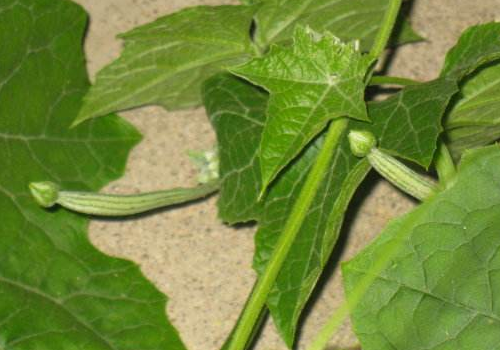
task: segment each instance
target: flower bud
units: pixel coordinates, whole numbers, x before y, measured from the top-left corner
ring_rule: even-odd
[[[41,182],[33,182],[29,184],[29,188],[33,197],[40,206],[48,208],[56,204],[59,196],[59,187],[55,183],[48,181]]]
[[[364,130],[351,130],[348,135],[349,142],[351,151],[355,156],[359,157],[363,157],[367,156],[370,152],[376,145],[376,141],[375,137],[371,132]]]

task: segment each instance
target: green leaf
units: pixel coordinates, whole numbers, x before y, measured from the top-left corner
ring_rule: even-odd
[[[226,67],[247,60],[254,52],[250,38],[250,27],[255,8],[250,6],[200,6],[182,10],[135,29],[119,36],[125,40],[125,47],[120,57],[98,73],[96,82],[85,98],[85,102],[76,122],[99,116],[111,112],[152,104],[157,104],[169,109],[175,109],[196,106],[201,103],[201,86],[204,80]]]
[[[382,21],[388,2],[383,0],[264,0],[255,17],[256,25],[256,34],[255,39],[259,46],[266,47],[273,43],[289,40],[293,35],[295,26],[308,26],[318,32],[328,31],[345,41],[360,40],[362,49],[367,51],[371,46]],[[403,22],[398,42],[408,42],[420,40],[421,37],[415,34],[407,22]]]
[[[445,63],[441,73],[442,76],[453,76],[461,79],[466,75],[471,73],[480,66],[493,60],[500,58],[500,23],[493,22],[474,26],[469,28],[462,34],[457,43],[447,54],[445,59]]]
[[[454,186],[429,199],[411,213],[391,222],[377,239],[352,260],[343,266],[346,294],[349,300],[355,296],[354,290],[360,281],[370,281],[360,302],[353,306],[352,317],[355,331],[365,350],[427,350],[462,349],[473,350],[496,349],[500,341],[500,236],[497,231],[500,224],[500,149],[497,145],[469,152],[464,155]],[[382,269],[373,268],[378,262],[388,260]]]
[[[128,152],[141,138],[134,128],[116,116],[107,116],[70,130],[69,126],[81,106],[81,100],[89,86],[81,44],[86,24],[86,15],[79,6],[65,0],[3,0],[0,5],[0,36],[10,43],[0,48],[0,157],[2,164],[0,171],[0,208],[2,215],[0,230],[0,347],[7,349],[155,349],[184,350],[179,337],[165,317],[165,296],[143,277],[138,267],[132,263],[104,255],[89,244],[86,233],[89,219],[63,210],[47,211],[39,207],[29,194],[28,183],[37,180],[54,180],[67,188],[97,190],[123,173]]]
[[[458,158],[464,150],[486,145],[500,138],[500,63],[496,61],[465,78],[461,85],[461,89],[460,93],[454,100],[445,120],[445,128],[447,131],[447,141],[454,157]]]
[[[260,171],[258,150],[266,116],[264,111],[267,95],[258,89],[232,76],[220,75],[211,79],[205,84],[204,93],[205,104],[217,134],[220,152],[220,162],[221,190],[219,202],[220,215],[225,220],[232,222],[254,220],[259,220],[259,229],[256,239],[255,267],[258,272],[262,272],[277,239],[290,212],[292,204],[296,200],[323,141],[322,135],[317,139],[283,171],[271,187],[265,201],[257,202],[258,189],[260,188]],[[272,314],[278,329],[289,346],[293,343],[296,325],[302,310],[320,275],[337,239],[345,210],[354,191],[369,170],[368,164],[353,156],[349,150],[347,139],[344,134],[341,144],[335,153],[327,176],[317,195],[280,274],[268,302]]]
[[[488,23],[469,28],[462,35],[455,46],[447,54],[441,76],[451,77],[460,82],[460,93],[453,100],[445,118],[446,141],[454,157],[458,159],[464,150],[489,144],[500,137],[500,129],[498,125],[497,111],[500,101],[497,97],[499,93],[500,69],[499,62],[494,60],[500,58],[500,23]]]
[[[228,74],[220,74],[208,79],[203,88],[204,104],[217,135],[219,159],[219,174],[221,182],[220,194],[218,202],[219,218],[231,224],[259,219],[262,208],[262,202],[258,202],[258,196],[261,186],[258,150],[266,117],[265,113],[268,97],[266,93],[244,81]]]
[[[267,112],[268,116],[264,129],[260,149],[262,184],[264,190],[276,176],[326,125],[332,119],[347,116],[361,120],[368,120],[364,99],[364,77],[373,60],[369,55],[362,55],[356,48],[354,43],[344,44],[330,34],[321,35],[306,28],[297,27],[292,47],[273,46],[268,54],[261,58],[256,58],[239,67],[232,68],[231,71],[255,84],[263,87],[271,93]]]
[[[452,96],[458,91],[457,85],[453,79],[440,78],[426,83],[407,87],[398,93],[383,101],[368,104],[369,115],[374,123],[363,128],[369,130],[379,137],[379,148],[395,155],[417,163],[426,168],[431,164],[436,148],[438,136],[442,130],[441,119]]]

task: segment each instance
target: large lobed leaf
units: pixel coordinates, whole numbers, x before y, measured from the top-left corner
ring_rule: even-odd
[[[343,266],[346,293],[348,300],[356,295],[355,289],[360,281],[369,281],[363,297],[359,303],[353,306],[352,315],[355,330],[365,350],[449,350],[462,349],[473,350],[498,349],[500,342],[500,176],[500,149],[497,145],[465,153],[453,186],[429,199],[411,213],[391,222],[379,237],[355,258]],[[379,272],[374,266],[385,259],[389,261]]]
[[[106,256],[91,246],[86,235],[88,219],[63,210],[47,211],[37,206],[29,194],[28,183],[35,180],[53,180],[66,188],[96,190],[123,173],[128,152],[140,139],[138,132],[118,117],[110,115],[70,130],[69,126],[81,105],[81,99],[89,87],[81,44],[87,17],[79,6],[64,0],[3,0],[0,5],[0,42],[10,44],[1,46],[0,66],[0,205],[2,220],[0,227],[0,347],[7,349],[160,349],[179,350],[184,348],[177,334],[165,317],[165,296],[143,277],[136,265],[126,261]]]
[[[265,47],[273,43],[290,40],[296,26],[309,26],[317,32],[323,32],[328,31],[345,41],[360,40],[362,49],[369,49],[381,24],[388,4],[387,0],[264,0],[255,17],[256,25],[256,41],[259,46]],[[403,23],[398,39],[401,43],[419,40],[419,36],[412,31],[407,22]]]
[[[151,104],[163,105],[167,110],[199,105],[201,101],[200,88],[204,80],[226,67],[244,61],[254,53],[249,33],[252,18],[256,7],[248,6],[229,6],[202,6],[185,9],[134,29],[119,36],[125,40],[125,47],[120,57],[99,72],[95,83],[85,98],[85,103],[77,118],[78,122],[111,112]]]
[[[242,65],[231,69],[231,71],[255,84],[263,87],[270,92],[266,121],[263,132],[259,154],[261,165],[263,191],[284,167],[299,154],[304,147],[333,119],[347,116],[360,120],[368,120],[364,98],[364,78],[373,60],[370,56],[360,54],[354,43],[344,44],[330,34],[320,34],[303,27],[296,27],[292,47],[273,46],[268,54],[261,58],[256,58]]]

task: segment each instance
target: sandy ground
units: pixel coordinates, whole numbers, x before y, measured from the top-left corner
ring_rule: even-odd
[[[232,327],[256,276],[251,268],[254,229],[248,228],[235,230],[220,223],[216,218],[215,197],[207,201],[145,216],[138,220],[93,221],[89,234],[95,245],[104,252],[132,260],[140,265],[144,274],[169,296],[167,311],[189,350],[217,350]],[[155,106],[121,114],[144,134],[144,141],[132,152],[125,176],[107,187],[108,192],[129,193],[195,184],[196,171],[187,158],[186,151],[194,149],[209,149],[214,143],[214,135],[202,109],[177,112],[167,112]],[[428,41],[402,48],[396,54],[390,73],[423,80],[430,79],[438,74],[445,52],[455,41],[463,29],[470,25],[500,18],[500,0],[415,0],[412,16],[414,26]],[[184,7],[202,4],[216,5],[235,1],[209,0],[76,0],[90,12],[91,22],[85,47],[88,59],[88,68],[93,79],[95,72],[118,55],[121,44],[114,35]],[[372,175],[371,182],[360,191],[349,215],[350,228],[343,233],[347,243],[340,259],[348,259],[382,229],[389,219],[409,210],[414,203]],[[340,277],[332,265],[330,276],[312,304],[299,341],[299,348],[304,348],[318,329],[341,302],[343,297]],[[257,349],[286,349],[269,321],[257,345]],[[349,346],[357,343],[347,323],[331,342],[332,346]]]

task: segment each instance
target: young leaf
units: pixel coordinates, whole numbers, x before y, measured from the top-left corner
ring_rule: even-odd
[[[0,209],[2,216],[0,231],[0,347],[8,349],[165,349],[184,350],[178,335],[165,316],[165,296],[143,277],[136,265],[126,261],[106,256],[91,246],[86,236],[88,219],[63,210],[47,211],[39,207],[29,195],[28,183],[34,180],[50,179],[71,188],[96,190],[122,174],[129,149],[141,139],[135,128],[115,116],[107,116],[70,130],[69,126],[81,105],[81,99],[89,87],[81,44],[87,17],[79,6],[64,0],[7,0],[0,3],[0,35],[8,34],[11,45],[2,46],[0,73],[0,157],[2,161],[0,172]]]
[[[496,348],[500,341],[500,273],[500,237],[497,229],[500,224],[500,149],[497,145],[469,152],[464,155],[456,180],[453,186],[429,199],[412,212],[390,223],[380,236],[356,257],[343,267],[347,299],[352,297],[352,291],[361,280],[369,281],[366,292],[357,305],[353,305],[352,316],[354,327],[364,350],[400,350],[413,349],[417,350],[458,349],[479,350]],[[381,271],[374,271],[373,266],[384,259],[389,261]]]
[[[111,112],[151,104],[157,104],[169,109],[176,109],[199,105],[201,101],[200,87],[204,80],[225,67],[244,61],[254,53],[250,39],[250,25],[256,7],[246,6],[200,6],[182,10],[135,29],[119,36],[125,40],[125,47],[120,57],[98,73],[95,85],[90,89],[76,123]]]
[[[256,58],[238,67],[232,68],[231,71],[255,84],[263,87],[271,93],[267,111],[268,117],[265,124],[260,147],[260,155],[263,191],[276,176],[325,126],[329,120],[347,116],[361,120],[368,120],[364,99],[364,77],[373,60],[369,55],[362,55],[357,49],[354,43],[344,44],[330,34],[321,35],[307,28],[297,27],[292,47],[273,46],[268,54],[261,58]]]
[[[268,96],[265,92],[248,83],[229,74],[218,74],[205,82],[203,89],[204,104],[208,115],[217,135],[220,164],[219,169],[221,186],[218,203],[219,215],[222,220],[231,224],[259,219],[263,204],[257,200],[261,185],[258,149],[266,117],[265,112]]]
[[[407,87],[398,93],[383,101],[368,104],[369,115],[374,123],[363,127],[370,130],[380,138],[378,147],[392,154],[417,163],[424,167],[428,168],[433,158],[439,134],[442,130],[441,119],[451,98],[458,90],[456,82],[451,79],[442,78],[426,83]]]
[[[500,58],[500,23],[492,22],[471,27],[463,33],[455,46],[447,53],[444,66],[441,73],[442,76],[452,76],[461,79],[466,75],[471,73],[480,66],[493,60]]]
[[[500,108],[500,62],[496,61],[489,65],[483,68],[471,75],[465,78],[461,85],[461,92],[454,101],[445,120],[445,125],[449,147],[455,157],[459,157],[460,154],[467,149],[486,145],[500,138],[500,115],[498,112]]]
[[[265,0],[255,16],[256,26],[256,40],[260,47],[264,47],[277,42],[289,40],[293,35],[295,25],[308,26],[318,32],[328,31],[345,41],[360,40],[362,49],[369,49],[381,24],[388,2],[384,0]],[[413,32],[407,22],[403,22],[403,25],[398,42],[407,42],[421,40],[419,36]]]

